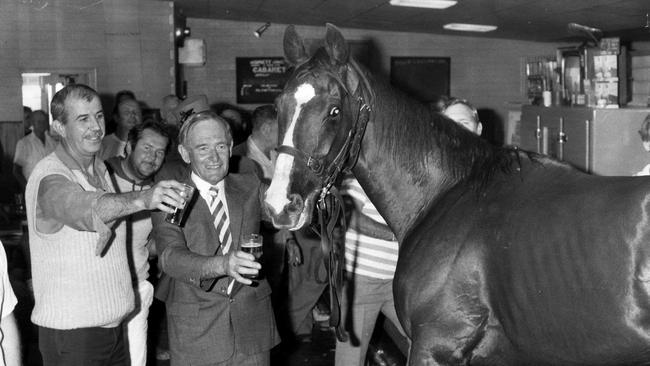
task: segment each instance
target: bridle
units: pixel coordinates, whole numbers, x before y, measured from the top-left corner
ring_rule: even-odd
[[[320,195],[317,202],[319,227],[318,232],[321,239],[321,248],[323,255],[323,261],[328,274],[329,293],[331,308],[330,320],[329,325],[335,329],[337,339],[343,342],[347,341],[348,337],[341,320],[341,298],[342,294],[345,250],[344,245],[346,228],[345,210],[342,199],[337,189],[333,186],[341,172],[349,172],[355,165],[359,156],[362,140],[370,117],[372,96],[368,81],[363,75],[355,63],[351,60],[350,64],[361,78],[362,83],[359,83],[356,91],[357,113],[354,123],[348,134],[344,143],[332,161],[327,165],[325,159],[328,155],[317,157],[313,153],[309,154],[292,146],[282,145],[276,148],[277,152],[287,154],[304,163],[314,175],[321,179]],[[341,87],[350,95],[349,90],[343,82],[337,79]],[[337,226],[343,234],[335,235]],[[315,277],[318,278],[318,268]]]

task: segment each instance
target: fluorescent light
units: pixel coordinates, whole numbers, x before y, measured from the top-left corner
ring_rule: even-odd
[[[444,29],[451,30],[459,31],[480,32],[488,32],[496,30],[498,26],[490,25],[469,24],[465,23],[450,23],[443,26]]]
[[[34,73],[22,73],[22,76],[27,77],[42,77],[49,76],[52,74],[48,73],[40,73],[36,72]]]
[[[457,0],[390,0],[390,4],[394,6],[404,6],[424,8],[442,9],[446,9],[457,4]]]

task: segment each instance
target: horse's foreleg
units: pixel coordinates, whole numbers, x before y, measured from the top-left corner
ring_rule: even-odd
[[[413,338],[408,357],[408,366],[437,366],[442,364],[436,361],[434,357],[433,347],[430,341],[433,336],[425,333],[428,333],[426,329],[422,329],[412,333]]]
[[[451,365],[491,365],[498,366],[523,364],[516,356],[510,342],[505,336],[500,325],[494,322],[490,317],[482,317],[480,322],[474,326],[469,325],[465,322],[456,320],[452,321],[439,319],[428,323],[421,323],[411,328],[412,334],[412,342],[408,359],[408,366]]]
[[[427,321],[419,321],[414,318],[411,329],[412,335],[412,343],[409,355],[408,366],[454,365],[469,365],[473,355],[473,351],[483,339],[488,321],[487,316],[472,316],[469,322],[467,318],[445,319],[438,317],[428,317],[433,314],[427,314]]]

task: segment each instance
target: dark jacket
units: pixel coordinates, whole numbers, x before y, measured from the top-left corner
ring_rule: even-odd
[[[183,226],[179,227],[164,221],[165,213],[157,212],[152,215],[156,245],[161,256],[164,274],[155,296],[166,302],[172,365],[209,365],[225,361],[231,357],[235,349],[245,354],[254,354],[269,350],[279,342],[270,299],[271,289],[265,280],[259,280],[256,287],[236,283],[230,296],[226,293],[229,277],[221,277],[208,293],[200,287],[201,279],[197,274],[196,260],[186,254],[193,253],[205,256],[220,254],[218,235],[213,224],[213,218],[206,203],[197,191],[188,206]],[[232,251],[238,249],[242,235],[259,232],[262,196],[259,179],[252,175],[229,174],[224,181],[233,245]],[[179,181],[194,185],[187,170]]]

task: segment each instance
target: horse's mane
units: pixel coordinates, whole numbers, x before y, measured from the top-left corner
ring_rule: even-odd
[[[449,174],[448,178],[454,181],[465,181],[477,188],[484,187],[497,172],[510,173],[515,165],[520,166],[521,151],[515,148],[495,147],[442,114],[434,111],[426,105],[413,99],[390,85],[384,79],[376,78],[364,69],[365,76],[372,87],[375,98],[372,108],[371,122],[381,128],[376,128],[374,139],[390,157],[402,167],[406,167],[417,180],[425,180],[427,172],[433,163]],[[439,158],[432,157],[432,151],[440,151]],[[526,153],[525,158],[531,158]]]

